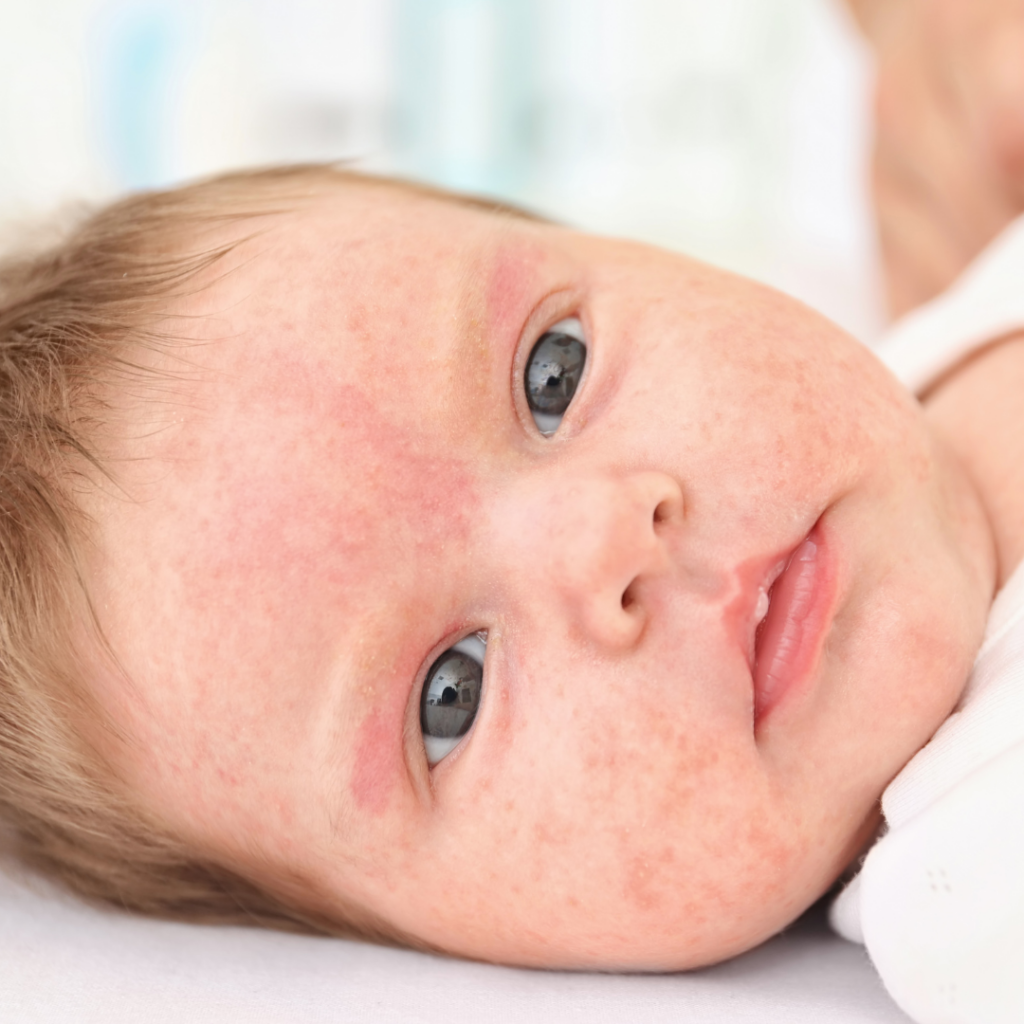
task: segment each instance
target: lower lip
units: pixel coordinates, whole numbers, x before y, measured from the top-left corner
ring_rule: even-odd
[[[805,539],[792,553],[785,568],[772,585],[768,612],[758,628],[753,671],[755,724],[759,724],[786,696],[802,688],[811,677],[818,663],[832,614],[836,589],[836,572],[820,526],[816,525]]]

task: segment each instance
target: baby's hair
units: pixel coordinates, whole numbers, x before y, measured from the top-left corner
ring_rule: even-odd
[[[108,473],[94,443],[105,423],[104,391],[146,372],[131,362],[129,352],[174,344],[164,304],[188,293],[245,237],[259,231],[259,219],[292,209],[329,190],[355,184],[397,188],[519,216],[530,216],[503,205],[360,175],[322,164],[232,173],[172,190],[136,194],[95,212],[48,249],[6,258],[0,265],[0,815],[18,859],[89,899],[167,918],[224,923],[259,923],[273,927],[405,941],[367,915],[354,912],[346,922],[294,905],[197,852],[143,812],[86,735],[85,723],[112,730],[89,697],[75,643],[91,629],[99,635],[79,566],[90,525],[74,498],[85,477]],[[212,231],[235,225],[237,241],[203,247]]]

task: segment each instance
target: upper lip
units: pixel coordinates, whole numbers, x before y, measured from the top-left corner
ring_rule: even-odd
[[[809,530],[763,578],[778,592],[770,603],[781,599],[780,608],[770,608],[761,625],[755,612],[751,616],[753,637],[750,660],[755,724],[771,711],[795,685],[799,687],[809,675],[813,675],[838,600],[836,564],[819,516]]]
[[[803,541],[803,537],[782,554],[766,560],[766,567],[760,575],[760,580],[749,597],[750,607],[748,632],[747,657],[749,666],[752,672],[756,661],[759,631],[765,615],[757,616],[761,594],[765,594],[770,603],[772,587],[788,566],[793,554]]]
[[[749,608],[748,625],[747,659],[752,672],[757,659],[760,627],[765,617],[757,617],[758,598],[763,591],[768,597],[770,602],[772,590],[775,584],[788,567],[795,553],[818,528],[825,514],[823,510],[797,540],[778,554],[765,558],[762,564],[764,568],[754,577],[758,581],[747,598]]]

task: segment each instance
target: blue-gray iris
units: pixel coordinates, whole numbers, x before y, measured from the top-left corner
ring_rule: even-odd
[[[529,407],[532,412],[550,415],[560,415],[564,413],[572,400],[581,378],[586,358],[586,347],[580,340],[564,332],[555,330],[542,335],[531,352],[525,372],[525,388]]]
[[[462,736],[471,725],[479,704],[482,682],[482,666],[468,655],[449,648],[432,665],[422,691],[421,704],[421,724],[424,735],[428,737],[451,738]]]

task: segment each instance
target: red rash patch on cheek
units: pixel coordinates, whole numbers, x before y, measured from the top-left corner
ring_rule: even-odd
[[[335,706],[329,692],[342,677],[348,787],[354,806],[375,816],[384,810],[402,778],[404,714],[416,661],[434,641],[423,618],[450,598],[438,589],[435,603],[424,602],[425,582],[459,578],[458,561],[468,549],[480,501],[478,480],[466,456],[432,428],[428,410],[409,402],[404,410],[380,397],[378,381],[348,383],[331,365],[280,356],[273,372],[226,393],[216,416],[200,421],[207,432],[174,484],[173,547],[168,567],[176,595],[162,600],[164,642],[174,649],[189,714],[179,717],[178,732],[192,750],[204,741],[217,751],[217,786],[230,791],[241,777],[249,790],[265,794],[269,772],[290,773],[295,747],[326,706]],[[238,739],[241,721],[249,743],[260,750],[259,771],[240,772],[246,753]]]
[[[213,483],[227,501],[219,502],[219,521],[208,535],[211,541],[199,563],[200,576],[220,585],[219,575],[236,580],[245,572],[275,585],[288,578],[330,584],[323,597],[347,598],[357,613],[367,590],[380,583],[401,552],[429,554],[439,543],[466,540],[479,496],[466,460],[446,451],[447,443],[436,435],[390,418],[386,409],[358,386],[330,383],[329,371],[285,365],[271,393],[245,395],[249,421],[230,428],[249,433],[249,450],[236,451],[229,441],[220,460],[224,470]]]
[[[398,767],[392,752],[396,749],[393,741],[391,720],[378,708],[374,708],[363,720],[359,727],[355,747],[353,767],[350,782],[350,793],[357,807],[373,815],[379,815],[386,809],[391,791],[397,781]]]

